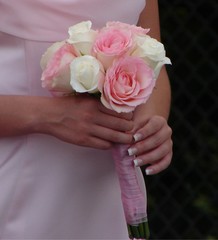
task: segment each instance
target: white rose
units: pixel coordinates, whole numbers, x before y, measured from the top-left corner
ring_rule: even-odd
[[[92,49],[93,43],[96,37],[97,33],[98,32],[90,28],[93,26],[91,21],[84,21],[70,27],[68,31],[69,37],[68,42],[74,45],[78,52],[82,55],[90,54]]]
[[[144,59],[146,63],[148,63],[154,70],[156,78],[158,77],[161,67],[165,64],[171,64],[171,63],[170,59],[166,57],[166,52],[163,44],[155,39],[150,37],[151,36],[147,35],[143,37],[140,36],[136,38],[136,42],[137,46],[133,53],[132,54],[133,56],[137,56]]]
[[[42,56],[40,63],[41,67],[43,71],[41,77],[42,83],[42,87],[52,91],[56,96],[59,91],[60,94],[57,95],[59,95],[64,95],[72,92],[73,90],[69,82],[70,82],[70,64],[77,56],[76,52],[72,45],[63,41],[62,42],[58,42],[51,45]]]
[[[43,71],[45,69],[48,63],[54,55],[58,49],[60,49],[65,43],[65,41],[60,41],[62,42],[57,42],[51,45],[42,56],[41,58],[40,65]]]
[[[147,57],[152,60],[155,61],[161,61],[165,56],[165,52],[164,45],[160,42],[155,39],[150,37],[151,36],[145,35],[147,36],[141,37],[140,36],[136,38],[137,48],[134,53],[135,56],[143,57]]]
[[[98,87],[98,82],[105,76],[103,67],[102,65],[95,57],[86,55],[84,56],[78,57],[73,60],[70,66],[71,72],[71,79],[70,83],[72,87],[76,92],[83,93],[87,92],[90,93],[94,93],[99,92]]]

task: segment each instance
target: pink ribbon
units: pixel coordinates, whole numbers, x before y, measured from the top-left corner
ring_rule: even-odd
[[[135,156],[129,156],[128,151],[129,145],[122,145],[116,144],[112,151],[113,157],[115,161],[115,165],[119,180],[121,191],[121,197],[123,205],[126,220],[127,224],[132,225],[137,225],[143,222],[147,222],[147,201],[146,192],[144,192],[140,186],[137,175],[136,168],[133,161]]]

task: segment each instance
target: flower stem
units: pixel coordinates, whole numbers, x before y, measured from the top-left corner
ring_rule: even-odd
[[[140,235],[141,239],[142,238],[145,236],[144,225],[143,227],[144,223],[140,223],[138,227]]]
[[[140,235],[139,231],[138,226],[133,226],[132,224],[131,229],[133,237],[133,238],[140,239],[141,238]]]
[[[148,240],[150,235],[149,226],[148,227],[148,222],[144,222],[137,225],[133,225],[127,224],[129,237],[131,239],[144,239]]]
[[[150,236],[150,232],[148,222],[144,222],[143,225],[145,233],[146,240],[147,238],[148,240]]]
[[[128,232],[129,238],[132,239],[133,239],[131,228],[129,224],[127,224]]]

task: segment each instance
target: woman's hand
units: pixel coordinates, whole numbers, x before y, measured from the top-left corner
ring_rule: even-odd
[[[66,142],[78,145],[83,146],[101,149],[107,149],[111,147],[113,142],[124,144],[131,144],[133,137],[130,132],[133,128],[132,113],[126,114],[119,114],[105,108],[100,102],[100,101],[92,97],[83,95],[83,96],[56,98],[49,100],[48,107],[43,108],[47,110],[44,114],[44,120],[38,131],[52,135]]]
[[[68,143],[89,147],[101,149],[108,149],[112,146],[112,142],[124,144],[130,144],[134,136],[130,133],[133,128],[133,114],[118,114],[103,107],[99,100],[92,97],[83,95],[83,96],[53,98],[36,96],[0,96],[0,137],[11,137],[35,133],[48,134]]]
[[[135,143],[131,145],[128,151],[130,155],[136,155],[134,162],[136,166],[150,165],[146,169],[146,174],[149,175],[158,173],[165,169],[170,165],[172,157],[172,141],[171,137],[172,135],[172,131],[167,122],[165,118],[158,116],[153,116],[140,123],[140,125],[134,135]]]

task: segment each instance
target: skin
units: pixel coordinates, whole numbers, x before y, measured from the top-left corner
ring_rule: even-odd
[[[12,96],[4,95],[0,96],[0,137],[12,137],[35,133],[48,134],[68,143],[99,149],[110,149],[114,143],[125,144],[130,144],[130,153],[134,151],[138,165],[151,164],[147,169],[149,174],[158,173],[167,167],[170,163],[172,155],[172,144],[171,135],[172,131],[167,122],[170,105],[170,87],[168,77],[165,69],[163,69],[157,82],[157,86],[151,97],[147,103],[137,108],[134,113],[120,114],[114,112],[107,109],[97,100],[89,96],[81,97],[52,98],[36,96]],[[153,0],[147,0],[147,7],[142,13],[138,24],[143,27],[152,29],[150,35],[160,40],[159,23],[157,1]],[[132,138],[139,136],[141,138],[134,142]]]
[[[157,80],[156,86],[152,94],[147,103],[138,107],[134,114],[134,128],[133,132],[138,140],[131,146],[130,153],[136,155],[135,164],[139,166],[151,165],[145,169],[147,174],[155,174],[160,172],[170,165],[172,158],[172,130],[167,122],[169,116],[171,97],[171,91],[168,76],[165,67],[163,67]],[[160,41],[160,30],[158,6],[158,0],[146,0],[147,4],[146,7],[141,14],[138,25],[144,28],[151,28],[149,35],[154,38]]]
[[[126,132],[130,132],[133,128],[132,113],[120,115],[103,107],[98,100],[91,97],[75,97],[52,98],[32,96],[0,96],[0,137],[8,137],[36,133],[48,134],[68,143],[89,147],[101,149],[108,149],[112,147],[112,142],[128,144],[132,142],[132,134]]]

